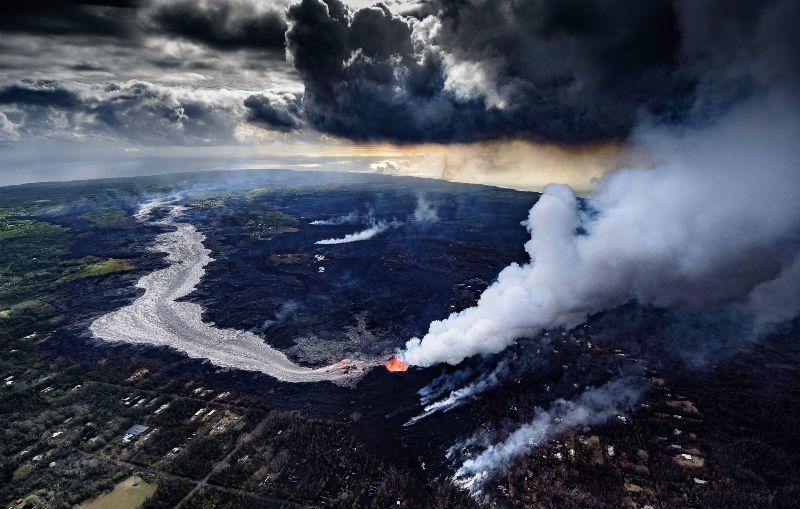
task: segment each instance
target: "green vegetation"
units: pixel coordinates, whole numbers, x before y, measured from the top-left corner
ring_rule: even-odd
[[[90,277],[95,277],[102,276],[118,272],[122,272],[131,270],[135,268],[135,264],[134,260],[110,258],[105,260],[91,263],[87,263],[74,272],[64,276],[63,281],[73,281],[79,279]]]
[[[56,224],[24,217],[32,211],[22,208],[0,209],[0,320],[5,328],[19,332],[35,329],[35,324],[48,319],[51,315],[51,302],[58,297],[68,284],[81,279],[132,270],[135,266],[132,260],[111,258],[105,259],[90,256],[77,259],[64,259],[72,243],[69,229]],[[103,221],[110,221],[112,217],[119,217],[125,211],[108,212],[115,209],[100,209],[97,219],[103,217]]]
[[[90,221],[98,226],[105,227],[118,226],[127,224],[131,222],[131,219],[128,213],[124,210],[117,208],[103,208],[83,214],[80,217]]]
[[[29,220],[16,220],[12,219],[7,216],[0,216],[0,241],[9,241],[23,236],[28,237],[33,235],[37,236],[41,236],[60,231],[60,227],[39,221]]]
[[[157,485],[145,482],[141,477],[134,475],[117,484],[111,492],[106,493],[87,503],[77,506],[81,509],[137,509],[150,497],[156,492]]]
[[[5,312],[0,317],[5,318],[11,318],[18,317],[33,310],[42,308],[41,302],[47,302],[58,296],[59,292],[69,283],[84,278],[95,277],[132,270],[136,265],[132,260],[111,258],[104,260],[100,260],[94,257],[61,261],[55,260],[50,257],[49,264],[10,274],[0,271],[0,309]]]
[[[170,477],[162,477],[158,483],[158,487],[155,493],[143,503],[140,509],[171,509],[185,497],[191,490],[195,483]]]
[[[295,217],[278,211],[268,211],[256,217],[248,220],[246,225],[251,228],[262,230],[294,228],[300,223]]]
[[[4,209],[0,211],[0,277],[11,274],[35,270],[49,265],[59,257],[66,253],[68,245],[68,233],[66,229],[60,226],[45,222],[27,219],[19,219],[14,216],[19,211]]]
[[[16,327],[26,330],[35,326],[35,324],[49,317],[50,313],[49,309],[40,301],[35,299],[20,302],[0,311],[0,324],[12,324]]]

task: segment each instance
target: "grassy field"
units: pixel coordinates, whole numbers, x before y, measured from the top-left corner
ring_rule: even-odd
[[[133,221],[126,211],[118,208],[103,208],[80,215],[82,216],[79,216],[90,221],[99,226],[104,226],[106,227],[122,225]]]
[[[110,258],[108,259],[86,264],[82,266],[76,271],[65,276],[65,280],[68,281],[89,277],[93,277],[131,270],[136,266],[134,260]]]
[[[139,477],[134,475],[124,480],[115,486],[113,490],[79,506],[80,509],[135,509],[141,506],[145,500],[155,493],[157,486],[156,484],[147,483]]]

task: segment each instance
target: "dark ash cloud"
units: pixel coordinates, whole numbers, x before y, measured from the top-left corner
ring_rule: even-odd
[[[302,119],[302,98],[290,93],[282,94],[263,94],[251,95],[244,101],[244,105],[247,110],[247,120],[271,129],[282,131],[290,131],[298,129],[303,125]]]
[[[286,25],[282,12],[287,6],[280,1],[267,3],[250,0],[35,0],[26,1],[10,0],[0,4],[0,32],[52,36],[94,36],[115,38],[140,43],[148,36],[163,36],[181,38],[220,50],[256,49],[260,50],[282,50]]]
[[[55,81],[38,81],[36,82],[16,83],[0,88],[0,104],[12,104],[28,106],[49,107],[67,110],[75,110],[85,105],[77,93],[61,86]]]
[[[640,122],[696,122],[718,114],[753,92],[760,79],[738,62],[748,51],[764,43],[753,27],[773,11],[773,4],[731,3],[714,0],[679,2],[665,0],[643,3],[614,0],[591,2],[554,0],[514,1],[476,0],[432,0],[406,17],[393,13],[381,4],[353,12],[339,0],[302,0],[288,9],[289,28],[286,35],[288,55],[305,83],[304,112],[309,123],[321,131],[356,139],[385,139],[401,142],[434,141],[440,142],[467,141],[505,137],[527,137],[563,142],[579,142],[628,137]],[[783,49],[775,52],[778,67],[792,56],[785,35],[795,40],[793,33],[768,35],[769,44]]]
[[[264,8],[264,4],[255,1],[241,0],[209,1],[177,0],[154,2],[144,13],[144,25],[153,31],[161,32],[193,41],[221,50],[238,50],[244,48],[250,49],[282,51],[284,46],[284,34],[286,30],[286,23],[281,12],[283,7],[280,3]]]
[[[106,0],[102,1],[74,0],[8,0],[0,3],[0,33],[19,33],[64,36],[77,34],[93,36],[114,37],[129,37],[135,30],[135,10],[142,2],[135,0]]]
[[[393,14],[384,6],[361,9],[354,16],[345,5],[337,0],[305,0],[289,8],[287,16],[291,24],[286,34],[289,59],[303,78],[305,89],[304,105],[307,121],[319,130],[356,139],[385,138],[403,141],[444,138],[450,130],[460,128],[451,124],[453,102],[437,92],[443,83],[441,64],[437,55],[431,51],[425,54],[421,63],[417,62],[411,39],[412,27],[406,18]],[[375,36],[387,34],[386,38]]]

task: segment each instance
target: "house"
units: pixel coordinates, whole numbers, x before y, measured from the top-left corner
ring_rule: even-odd
[[[170,406],[170,403],[166,403],[162,405],[154,412],[154,415],[157,415],[164,411],[164,410]]]
[[[150,428],[144,425],[137,424],[134,425],[126,431],[122,439],[122,442],[127,444],[135,437],[144,433]]]

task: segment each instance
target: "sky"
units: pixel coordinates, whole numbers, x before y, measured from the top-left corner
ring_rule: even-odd
[[[549,182],[562,182],[582,192],[608,171],[634,164],[648,165],[649,155],[638,150],[637,139],[654,126],[703,126],[762,89],[772,68],[785,68],[794,84],[796,31],[784,30],[777,19],[793,2],[700,0],[636,2],[617,0],[415,0],[383,2],[323,0],[7,0],[0,7],[0,185],[34,181],[157,173],[179,170],[270,167],[362,171],[423,176],[540,190]],[[763,70],[748,65],[757,56]]]

